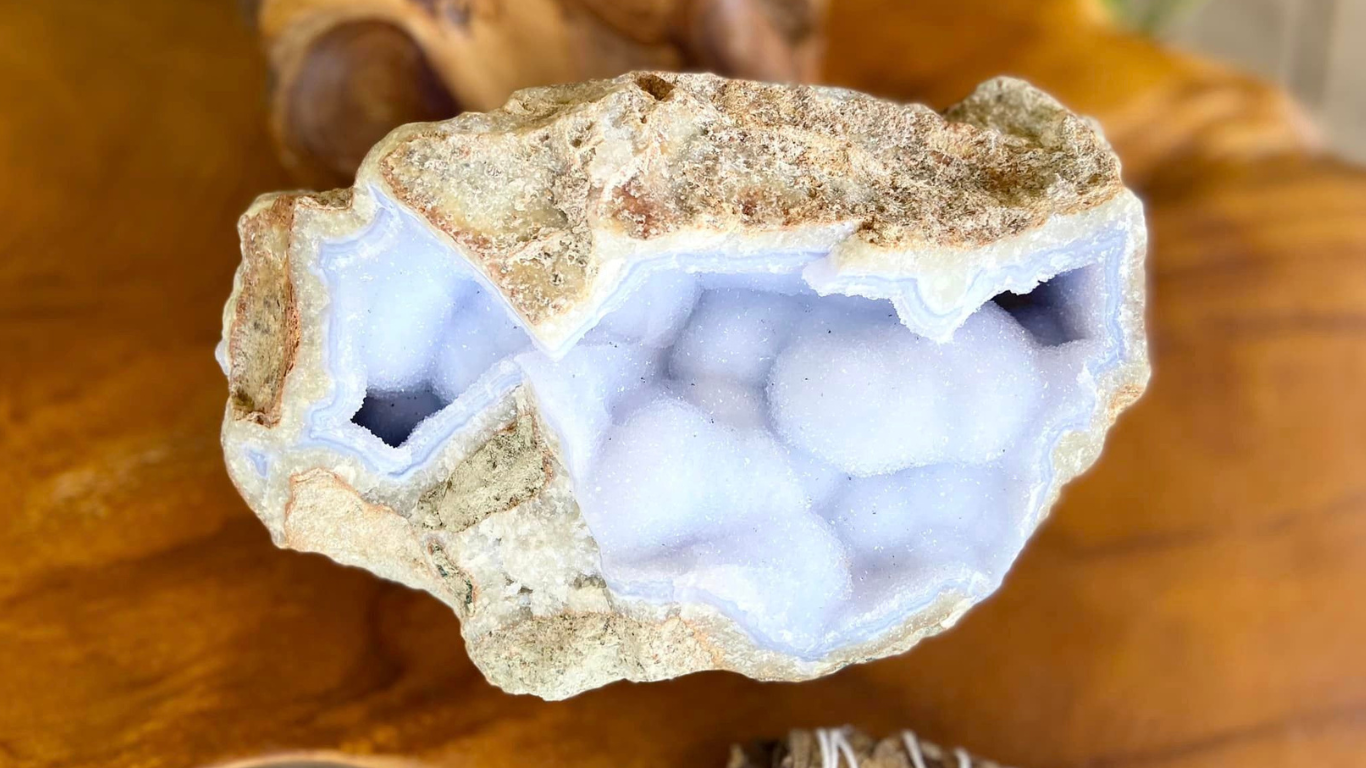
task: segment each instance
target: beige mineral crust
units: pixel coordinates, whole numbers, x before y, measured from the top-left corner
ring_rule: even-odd
[[[509,691],[559,699],[620,679],[651,681],[709,669],[733,670],[761,680],[805,680],[857,663],[896,654],[953,625],[979,597],[950,590],[874,638],[808,659],[766,647],[728,616],[705,603],[651,601],[615,593],[609,588],[560,443],[529,388],[520,385],[402,473],[378,470],[361,455],[309,439],[309,413],[338,387],[327,356],[329,290],[317,267],[322,246],[366,230],[385,201],[416,215],[456,258],[466,259],[499,291],[541,349],[555,355],[572,346],[638,261],[681,252],[748,260],[772,251],[828,254],[805,273],[816,290],[895,299],[878,293],[887,280],[915,281],[919,300],[897,305],[904,323],[923,336],[946,341],[975,309],[1002,291],[1027,289],[1050,273],[1022,278],[1012,266],[1109,226],[1123,236],[1116,328],[1127,354],[1094,381],[1097,402],[1087,422],[1062,434],[1049,449],[1053,472],[1039,495],[1037,525],[1065,483],[1094,463],[1109,425],[1144,389],[1149,373],[1143,327],[1145,235],[1140,204],[1121,184],[1118,161],[1095,125],[1018,79],[994,79],[945,113],[832,88],[761,84],[704,75],[636,73],[610,80],[518,91],[502,109],[397,129],[370,151],[350,191],[264,195],[239,220],[243,259],[225,310],[221,356],[230,384],[222,438],[230,476],[279,546],[317,553],[433,594],[458,614],[470,656],[490,681]]]

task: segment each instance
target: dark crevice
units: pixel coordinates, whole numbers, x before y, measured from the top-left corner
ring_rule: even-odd
[[[398,392],[367,392],[361,407],[352,418],[352,422],[367,430],[391,447],[401,446],[423,420],[447,405],[429,386],[414,390]]]
[[[661,101],[667,100],[674,90],[675,86],[658,75],[645,73],[636,76],[635,81],[640,88],[656,100]]]
[[[1073,271],[1055,277],[1037,286],[1026,294],[1004,292],[992,298],[994,302],[1014,317],[1041,346],[1056,346],[1086,337],[1074,300]]]

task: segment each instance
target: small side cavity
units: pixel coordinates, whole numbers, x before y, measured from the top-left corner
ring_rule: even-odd
[[[448,245],[438,241],[413,215],[377,195],[381,208],[371,226],[361,235],[324,244],[321,269],[332,299],[328,354],[337,384],[337,395],[310,416],[315,437],[334,445],[362,451],[389,470],[428,454],[443,436],[418,427],[466,394],[458,409],[471,417],[500,400],[517,382],[485,377],[504,360],[530,347],[529,338],[502,298],[467,262],[453,257]],[[408,447],[403,453],[379,450],[371,435],[390,448]]]
[[[1091,318],[1090,305],[1094,303],[1095,281],[1099,276],[1099,267],[1091,266],[1062,273],[1040,284],[1026,294],[1006,292],[996,295],[992,301],[1007,312],[1043,347],[1059,346],[1069,342],[1091,338],[1099,331]]]
[[[393,392],[371,391],[367,393],[361,406],[352,419],[353,423],[369,431],[390,447],[400,447],[423,421],[443,408],[447,403],[428,385],[416,389]]]

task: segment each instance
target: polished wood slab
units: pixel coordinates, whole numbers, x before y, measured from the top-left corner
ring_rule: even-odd
[[[256,193],[290,186],[265,134],[264,69],[232,2],[62,0],[0,7],[0,499],[0,766],[190,766],[296,748],[401,755],[447,766],[722,766],[728,743],[846,721],[878,735],[904,727],[1012,765],[1046,767],[1357,766],[1366,751],[1366,173],[1315,153],[1311,130],[1282,97],[1255,82],[1113,31],[1090,4],[1049,0],[929,2],[834,0],[830,80],[943,106],[999,71],[1024,75],[1102,121],[1149,205],[1153,240],[1150,310],[1155,374],[1150,392],[1116,427],[1100,465],[1073,486],[998,593],[954,629],[907,654],[806,684],[762,684],[718,672],[655,685],[619,684],[555,705],[492,690],[466,660],[455,618],[434,600],[314,556],[278,551],[226,481],[216,436],[227,388],[210,355],[238,253],[233,221]]]

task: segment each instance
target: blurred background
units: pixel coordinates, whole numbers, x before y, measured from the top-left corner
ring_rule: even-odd
[[[1167,131],[1169,140],[1190,141],[1197,133],[1211,155],[1233,142],[1274,151],[1288,130],[1301,145],[1329,137],[1339,154],[1356,152],[1358,72],[1351,53],[1361,21],[1353,3],[1322,0],[1073,0],[970,10],[925,3],[860,3],[852,13],[828,0],[524,0],[520,3],[458,0],[242,0],[242,14],[253,22],[271,72],[271,127],[285,163],[300,180],[318,187],[344,184],[371,145],[398,123],[445,118],[463,110],[493,109],[518,87],[608,76],[632,69],[698,69],[754,79],[837,82],[896,98],[917,98],[944,105],[961,95],[966,84],[1001,71],[1051,80],[1076,93],[1078,109],[1117,109],[1117,114],[1099,114],[1113,134],[1160,114],[1148,97],[1165,88],[1168,98],[1191,107],[1174,117],[1203,123]],[[1090,70],[1065,76],[1051,69],[1071,62]],[[1042,41],[1074,48],[1042,56]],[[1210,54],[1205,58],[1180,55],[1180,49]],[[1208,91],[1196,105],[1194,89]]]
[[[1010,765],[1061,768],[1178,768],[1366,765],[1366,210],[1361,51],[1366,49],[1366,4],[1359,0],[954,0],[0,0],[0,538],[0,766],[199,766],[287,751],[405,757],[440,766],[721,766],[731,743],[849,722],[879,737],[905,728]],[[503,694],[487,685],[465,657],[457,619],[436,600],[314,556],[279,550],[227,481],[217,437],[227,387],[211,355],[239,253],[234,221],[256,195],[277,189],[344,184],[367,147],[394,124],[496,106],[517,86],[614,74],[633,67],[709,69],[754,78],[829,82],[942,109],[998,73],[1024,77],[1103,125],[1150,217],[1149,326],[1155,379],[1145,397],[1119,420],[1096,467],[1072,485],[995,596],[913,652],[800,685],[769,685],[717,672],[651,685],[616,684],[557,704]]]
[[[1287,89],[1314,115],[1337,151],[1357,161],[1366,160],[1366,54],[1360,42],[1366,38],[1366,4],[1352,0],[1109,0],[1112,12],[1129,27],[1186,49],[1198,51],[1256,74]]]

